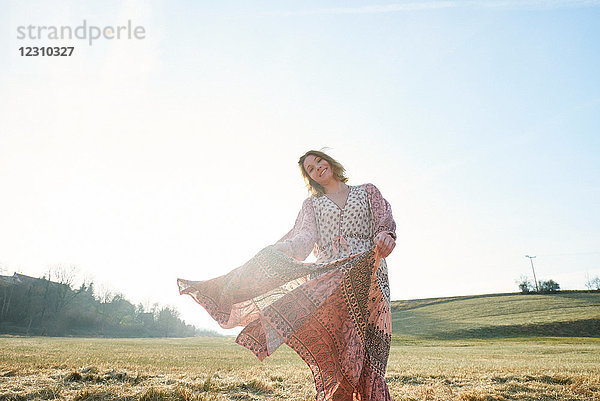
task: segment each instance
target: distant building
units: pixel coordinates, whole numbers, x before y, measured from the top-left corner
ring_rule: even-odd
[[[20,282],[17,276],[17,273],[16,273],[12,276],[10,276],[0,275],[0,285],[12,285],[20,283]]]
[[[29,284],[33,285],[43,283],[50,283],[53,285],[67,285],[60,283],[50,281],[44,278],[37,278],[18,273],[14,272],[13,276],[0,275],[0,285],[8,285],[25,284]]]

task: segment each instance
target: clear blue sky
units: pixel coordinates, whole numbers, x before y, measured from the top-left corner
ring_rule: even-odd
[[[306,194],[294,162],[306,149],[326,147],[347,167],[352,183],[374,182],[391,203],[398,223],[399,245],[388,261],[393,299],[514,291],[519,275],[532,275],[525,254],[536,255],[538,279],[554,279],[567,289],[583,288],[586,277],[600,274],[600,1],[539,1],[255,2],[111,1],[105,2],[49,1],[2,1],[0,79],[0,261],[3,271],[39,275],[53,265],[76,265],[86,275],[136,301],[148,300],[177,305],[187,321],[212,327],[189,300],[176,295],[175,276],[201,280],[230,270],[288,231]],[[77,46],[73,58],[20,58],[17,47],[60,44],[16,40],[17,25],[79,25],[83,19],[98,26],[132,23],[145,26],[147,37],[141,41],[60,42]]]

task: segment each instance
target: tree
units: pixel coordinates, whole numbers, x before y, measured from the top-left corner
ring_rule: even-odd
[[[540,292],[555,292],[559,290],[560,289],[560,285],[556,282],[553,280],[548,280],[546,281],[541,281],[539,282],[539,286]]]
[[[99,304],[99,308],[97,308],[97,312],[99,319],[101,323],[100,330],[102,335],[105,335],[105,332],[107,320],[107,306],[113,298],[113,293],[108,285],[105,284],[101,284],[98,291],[97,298]]]
[[[535,287],[531,282],[528,277],[524,276],[521,276],[519,280],[517,280],[517,282],[519,289],[523,294],[527,294],[531,292],[534,292],[535,288]]]
[[[521,276],[517,282],[519,289],[523,294],[536,293],[536,286],[531,282],[529,278],[525,276]],[[542,293],[555,292],[560,290],[560,285],[553,280],[548,280],[546,281],[539,281],[538,284],[539,292]]]
[[[156,321],[160,334],[164,337],[166,337],[175,335],[178,323],[180,323],[179,315],[178,311],[174,308],[169,306],[165,306],[159,311],[157,321]]]
[[[586,281],[585,285],[588,290],[593,290],[600,291],[600,277],[596,276],[592,278],[589,277],[589,275],[586,275]]]
[[[44,328],[44,333],[48,333],[52,335],[64,335],[66,326],[65,321],[68,309],[75,298],[85,291],[85,282],[83,282],[80,288],[76,290],[72,286],[78,275],[78,268],[75,266],[69,266],[57,265],[48,270],[45,282],[44,304],[40,320]]]

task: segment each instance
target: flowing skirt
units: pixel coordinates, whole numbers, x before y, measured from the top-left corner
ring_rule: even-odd
[[[180,293],[192,296],[223,328],[244,327],[235,341],[252,351],[261,361],[284,343],[293,348],[309,366],[315,381],[317,401],[341,400],[380,401],[392,401],[384,377],[391,343],[391,314],[376,274],[381,259],[376,247],[362,253],[326,264],[306,263],[299,262],[268,246],[245,264],[223,276],[205,281],[193,281],[178,279]]]

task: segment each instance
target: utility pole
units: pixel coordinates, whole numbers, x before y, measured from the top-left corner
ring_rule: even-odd
[[[539,292],[538,284],[537,279],[535,273],[533,262],[532,258],[536,258],[536,256],[533,256],[525,255],[525,257],[529,258],[531,263],[532,270],[533,272],[536,289],[536,292]]]

